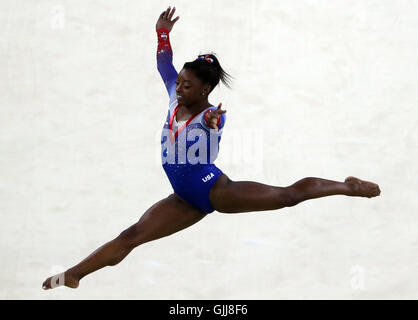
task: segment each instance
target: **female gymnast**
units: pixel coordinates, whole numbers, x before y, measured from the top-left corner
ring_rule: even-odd
[[[357,196],[370,198],[380,195],[380,190],[377,184],[350,176],[341,182],[312,177],[306,177],[287,187],[272,186],[250,181],[233,181],[212,163],[218,155],[218,146],[226,119],[225,110],[221,109],[221,103],[216,107],[208,102],[208,96],[221,80],[227,87],[231,77],[222,69],[216,56],[212,54],[198,56],[196,60],[185,63],[179,74],[172,64],[172,52],[168,35],[179,18],[172,19],[175,9],[170,7],[161,13],[156,24],[156,30],[158,39],[157,58],[157,66],[169,95],[169,108],[167,118],[163,128],[161,154],[163,167],[174,190],[172,194],[150,207],[137,222],[122,232],[114,239],[100,247],[79,263],[61,274],[51,277],[43,282],[43,289],[47,290],[62,285],[73,288],[77,288],[81,279],[87,275],[106,266],[114,266],[120,262],[135,248],[141,244],[167,236],[193,225],[215,210],[221,213],[236,213],[279,209],[294,206],[303,201],[333,195]]]

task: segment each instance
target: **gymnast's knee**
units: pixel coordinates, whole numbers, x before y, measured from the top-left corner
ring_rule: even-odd
[[[304,198],[302,194],[297,190],[291,186],[287,187],[280,188],[280,201],[282,206],[285,207],[292,207],[298,204],[304,200]]]
[[[124,247],[133,249],[134,248],[143,243],[146,242],[143,236],[143,234],[139,229],[138,225],[134,224],[122,232],[121,232],[117,238],[117,240],[121,242]]]

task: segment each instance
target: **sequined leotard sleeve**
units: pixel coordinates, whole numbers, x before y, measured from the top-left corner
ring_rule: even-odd
[[[157,67],[160,74],[163,80],[170,99],[170,107],[176,98],[176,91],[175,93],[176,85],[176,81],[178,74],[174,67],[172,63],[173,55],[169,37],[169,29],[162,28],[157,30],[158,41],[157,56]]]

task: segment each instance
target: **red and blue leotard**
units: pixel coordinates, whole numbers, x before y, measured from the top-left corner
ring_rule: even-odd
[[[225,114],[221,114],[218,123],[218,131],[207,126],[204,115],[211,109],[216,110],[214,106],[208,108],[188,119],[186,123],[176,126],[176,114],[180,106],[177,100],[176,91],[176,82],[178,74],[172,63],[173,56],[169,38],[169,29],[162,28],[157,30],[158,41],[157,58],[157,68],[163,80],[169,96],[169,108],[161,138],[161,151],[162,165],[175,193],[204,213],[212,213],[214,209],[209,198],[210,189],[222,173],[213,163],[217,157],[219,149],[219,144],[226,118]]]

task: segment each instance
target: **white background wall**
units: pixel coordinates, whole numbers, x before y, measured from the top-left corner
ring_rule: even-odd
[[[417,204],[418,68],[418,3],[412,0],[232,1],[135,1],[131,0],[63,1],[0,0],[0,299],[383,299],[418,298],[418,279],[415,274],[418,266]],[[153,204],[172,192],[159,160],[159,138],[168,107],[166,91],[156,68],[156,23],[159,13],[174,4],[180,17],[171,35],[175,66],[180,70],[184,62],[192,60],[200,53],[216,52],[224,68],[235,77],[232,91],[222,86],[213,92],[210,99],[211,104],[222,102],[228,116],[217,165],[234,180],[251,180],[281,186],[289,185],[308,175],[341,181],[351,175],[379,183],[382,195],[373,199],[336,196],[307,201],[294,207],[276,211],[228,215],[215,212],[192,227],[174,235],[141,246],[116,267],[103,269],[83,279],[78,289],[59,288],[48,292],[41,290],[42,282],[61,268],[69,268],[133,223]]]

